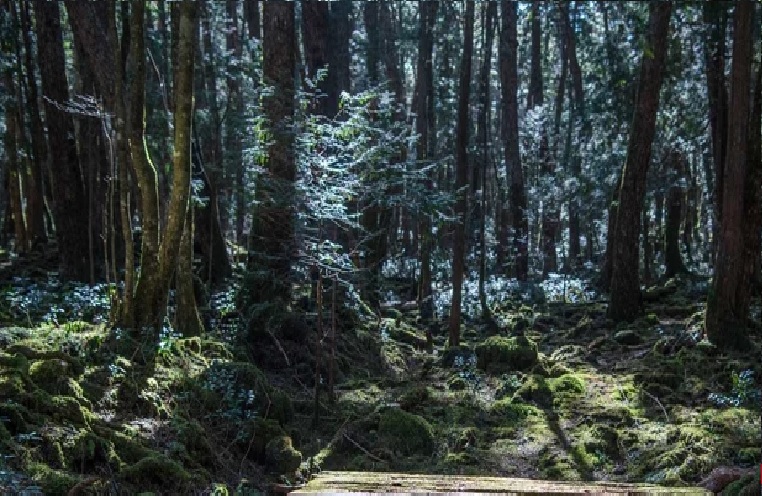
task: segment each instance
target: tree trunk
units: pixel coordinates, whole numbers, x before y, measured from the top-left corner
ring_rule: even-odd
[[[302,30],[307,76],[313,82],[317,97],[313,102],[312,112],[319,115],[327,115],[327,100],[326,95],[333,92],[328,86],[328,79],[324,77],[318,82],[318,71],[325,69],[328,63],[329,37],[329,3],[317,0],[304,0],[302,4]]]
[[[272,283],[268,288],[250,288],[255,302],[280,300],[287,305],[291,297],[291,266],[294,250],[294,184],[296,172],[293,144],[294,138],[291,127],[294,111],[296,52],[296,41],[294,4],[290,2],[265,2],[263,14],[264,24],[264,79],[276,90],[264,101],[264,112],[270,124],[272,136],[267,165],[268,172],[264,175],[257,189],[258,205],[254,214],[251,245],[258,251],[250,259],[249,270],[267,271]]]
[[[241,74],[242,56],[241,35],[238,18],[237,8],[238,2],[234,0],[226,0],[226,11],[230,24],[227,29],[226,40],[226,49],[230,56],[226,74],[226,83],[229,101],[225,124],[225,168],[233,177],[233,192],[235,211],[235,238],[237,243],[242,244],[244,227],[247,211],[245,198],[247,193],[244,184],[244,165],[242,150],[242,130],[246,127],[243,118],[243,98],[241,84]]]
[[[712,155],[714,166],[714,188],[709,192],[713,199],[714,212],[713,225],[713,244],[712,249],[713,259],[717,250],[722,218],[724,167],[727,150],[728,114],[728,98],[725,74],[725,46],[727,15],[727,3],[719,1],[708,1],[703,4],[703,20],[710,27],[707,31],[704,47],[705,59],[705,69],[709,102],[709,119],[711,131]]]
[[[527,247],[528,225],[524,179],[519,150],[518,107],[517,93],[518,89],[518,75],[517,4],[511,1],[503,0],[501,4],[502,15],[501,24],[500,59],[501,95],[503,102],[503,139],[505,146],[505,157],[507,173],[510,183],[510,193],[514,266],[514,275],[520,281],[526,281],[528,277],[528,252]]]
[[[325,112],[330,118],[338,113],[341,92],[350,92],[351,76],[350,68],[351,62],[350,43],[353,27],[353,6],[351,1],[347,0],[330,1],[330,8],[329,51],[328,56],[329,70],[327,78],[327,94],[325,100]]]
[[[727,150],[725,159],[722,204],[722,218],[714,278],[708,299],[705,321],[707,335],[711,342],[722,348],[744,349],[748,345],[747,324],[750,300],[750,290],[745,257],[744,231],[747,227],[745,218],[749,204],[745,196],[746,186],[751,168],[747,164],[750,139],[749,132],[751,71],[753,56],[753,34],[754,2],[750,0],[740,0],[735,4],[732,64],[728,113]],[[760,139],[756,135],[751,140]]]
[[[203,333],[204,327],[198,309],[194,284],[193,260],[194,256],[193,245],[193,206],[191,205],[188,210],[179,249],[175,282],[176,288],[176,301],[175,328],[185,336],[198,336]]]
[[[139,181],[142,200],[143,245],[141,259],[141,270],[135,292],[135,320],[136,330],[150,329],[155,332],[161,327],[165,315],[171,278],[176,268],[181,238],[183,234],[190,195],[191,164],[190,160],[194,57],[196,30],[196,2],[186,0],[179,4],[179,31],[174,93],[175,110],[174,117],[174,142],[172,188],[168,205],[166,225],[163,234],[159,231],[158,197],[156,173],[146,154],[143,144],[144,137],[142,120],[139,122],[144,101],[143,91],[145,68],[143,20],[144,16],[144,3],[136,0],[132,2],[130,59],[133,65],[130,100],[131,108],[129,118],[130,146],[134,168]]]
[[[651,156],[651,146],[655,132],[656,116],[659,105],[659,95],[665,66],[670,18],[672,7],[671,2],[650,3],[649,28],[646,43],[647,51],[642,57],[637,101],[629,138],[627,157],[619,190],[619,199],[614,229],[611,283],[611,297],[607,315],[615,321],[631,320],[640,312],[641,302],[638,248],[639,244],[641,212],[645,194],[646,178]]]
[[[468,181],[468,157],[467,152],[469,137],[469,105],[473,44],[474,4],[473,0],[466,0],[463,54],[460,67],[459,84],[458,113],[456,131],[456,180],[455,187],[457,198],[455,208],[455,213],[457,220],[454,230],[452,273],[452,300],[449,324],[449,335],[448,342],[449,346],[459,346],[460,339],[462,286],[464,275],[466,241],[465,236],[465,227],[467,211]]]
[[[30,121],[32,152],[32,161],[29,168],[28,188],[26,192],[27,202],[26,219],[28,240],[32,251],[47,243],[47,235],[45,229],[44,214],[43,178],[46,174],[47,150],[43,125],[38,100],[38,90],[35,75],[35,69],[31,36],[31,26],[28,3],[24,1],[19,2],[22,33],[24,42],[24,57],[26,90],[27,98],[26,105]]]
[[[88,282],[90,278],[88,224],[82,220],[88,218],[88,195],[83,183],[74,135],[73,121],[70,114],[58,107],[69,101],[68,86],[65,67],[65,56],[60,21],[59,4],[55,2],[35,1],[34,6],[39,59],[48,135],[49,160],[53,161],[50,168],[53,208],[61,267],[61,278]]]
[[[666,155],[665,165],[669,168],[667,179],[669,185],[666,197],[666,219],[664,233],[664,247],[665,277],[670,278],[685,271],[680,249],[681,214],[683,209],[685,191],[682,186],[685,172],[685,158],[678,150],[670,150]]]
[[[418,137],[416,154],[418,162],[425,163],[432,158],[430,154],[430,136],[435,130],[430,128],[430,109],[433,105],[433,29],[435,24],[438,1],[420,1],[419,6],[420,13],[417,69],[416,76],[415,98],[417,105],[415,126]],[[431,252],[433,248],[433,235],[430,217],[424,211],[419,220],[419,232],[421,248],[420,253],[421,272],[419,282],[418,301],[420,306],[421,314],[430,317],[433,313],[431,263]],[[428,177],[426,181],[428,187],[433,188],[432,178]]]

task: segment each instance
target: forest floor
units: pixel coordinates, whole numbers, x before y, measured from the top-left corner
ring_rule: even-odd
[[[648,294],[644,316],[636,322],[615,326],[605,318],[605,302],[523,304],[509,298],[495,306],[492,322],[466,321],[462,328],[463,346],[446,348],[445,321],[423,322],[416,311],[385,306],[379,319],[341,316],[337,339],[334,399],[321,387],[318,423],[314,422],[315,349],[314,312],[292,312],[266,333],[248,332],[248,346],[239,345],[233,290],[214,295],[208,336],[184,337],[168,326],[159,337],[158,349],[147,358],[141,337],[107,327],[109,300],[105,286],[62,285],[37,273],[28,278],[8,279],[0,296],[0,493],[74,494],[258,494],[277,482],[294,486],[319,470],[389,471],[434,474],[484,475],[557,480],[594,480],[695,486],[716,467],[737,467],[744,476],[726,489],[725,494],[761,494],[755,468],[762,457],[759,380],[762,374],[760,329],[752,329],[754,344],[747,354],[725,354],[700,338],[705,284],[694,280],[673,281]],[[426,329],[432,332],[433,344],[426,343]]]

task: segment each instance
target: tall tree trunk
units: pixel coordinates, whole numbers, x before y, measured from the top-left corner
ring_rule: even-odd
[[[264,111],[271,128],[272,137],[268,152],[267,174],[263,175],[262,180],[257,189],[258,205],[254,214],[251,245],[256,247],[257,253],[250,260],[250,269],[261,271],[266,270],[273,283],[266,288],[250,288],[255,302],[280,300],[286,305],[291,299],[291,266],[294,249],[294,183],[296,172],[293,144],[294,138],[291,127],[293,118],[295,90],[294,75],[296,64],[296,41],[294,4],[290,2],[265,2],[263,11],[264,27],[264,80],[274,87],[274,93],[264,101]]]
[[[318,71],[326,68],[329,58],[328,52],[330,43],[329,34],[330,30],[329,23],[329,3],[317,0],[304,0],[302,4],[302,35],[304,46],[304,54],[306,63],[307,77],[313,81],[314,87],[319,96],[314,103],[313,113],[320,115],[327,115],[327,100],[326,95],[333,91],[329,88],[327,78],[317,81]]]
[[[178,41],[174,94],[175,109],[174,116],[174,141],[172,187],[167,212],[166,226],[162,234],[159,228],[158,195],[156,171],[148,159],[143,144],[145,138],[141,118],[144,99],[145,58],[144,53],[144,3],[138,0],[131,3],[131,37],[130,58],[132,66],[130,94],[129,129],[129,141],[133,164],[140,187],[142,203],[143,244],[141,259],[141,270],[135,292],[135,324],[137,330],[150,329],[157,331],[162,324],[165,315],[171,278],[176,268],[181,238],[183,234],[190,195],[191,159],[190,161],[194,58],[196,31],[196,2],[185,0],[179,4]]]
[[[510,183],[510,192],[514,275],[520,281],[526,281],[528,277],[528,224],[526,208],[526,196],[523,172],[519,150],[518,107],[518,75],[517,4],[511,1],[503,0],[501,6],[500,74],[501,78],[501,97],[503,101],[503,136],[507,173]]]
[[[665,277],[669,278],[685,272],[685,268],[683,262],[680,249],[681,214],[683,209],[685,191],[682,186],[685,178],[685,158],[678,150],[670,150],[665,157],[666,164],[669,169],[667,178],[669,186],[666,197],[666,219],[664,233],[664,249]]]
[[[672,6],[671,2],[650,3],[649,28],[645,46],[649,49],[642,57],[637,101],[629,138],[627,157],[621,180],[614,230],[611,282],[611,297],[607,315],[615,321],[631,320],[640,312],[641,302],[639,271],[639,244],[641,213],[645,194],[646,178],[651,156],[651,146],[655,132],[656,116],[659,105],[659,95],[666,61],[667,41]]]
[[[490,140],[489,126],[491,114],[490,83],[490,75],[492,64],[492,47],[494,39],[494,24],[497,13],[497,1],[489,0],[485,6],[483,20],[484,44],[482,65],[480,71],[479,104],[477,122],[477,140],[479,148],[480,165],[473,167],[472,184],[471,190],[475,198],[477,198],[477,189],[481,191],[476,202],[475,214],[479,227],[479,298],[483,317],[489,318],[490,312],[487,303],[486,289],[487,265],[486,226],[487,206],[486,202],[487,196],[486,179],[490,166],[490,152],[489,148]]]
[[[471,73],[473,46],[474,4],[472,0],[466,0],[463,54],[460,67],[459,82],[458,115],[456,129],[456,181],[455,186],[457,198],[455,208],[455,214],[457,219],[454,231],[452,273],[452,300],[449,324],[449,331],[448,344],[452,346],[459,346],[460,340],[462,287],[464,275],[466,246],[465,229],[467,210],[468,184],[468,156],[467,152],[469,137],[469,108]]]
[[[758,164],[748,164],[750,137],[749,132],[751,71],[753,58],[753,32],[754,2],[750,0],[741,0],[735,4],[732,64],[728,112],[727,149],[725,160],[722,202],[722,218],[714,278],[707,302],[705,325],[708,338],[716,345],[725,348],[743,349],[748,344],[747,323],[750,300],[750,282],[746,262],[744,230],[750,227],[755,230],[755,236],[759,236],[758,226],[746,226],[746,217],[751,198],[745,196],[749,175],[756,182]],[[752,196],[758,196],[760,192],[754,191]],[[754,135],[750,141],[760,138]]]
[[[418,53],[415,94],[416,106],[416,132],[418,136],[416,156],[419,161],[424,163],[431,159],[430,150],[431,133],[435,132],[430,126],[431,121],[429,113],[433,105],[433,32],[438,6],[438,1],[420,1],[419,6],[420,15],[419,26]],[[421,248],[420,253],[421,272],[420,273],[418,299],[422,314],[429,316],[433,313],[431,263],[431,252],[433,248],[433,237],[431,220],[427,213],[422,213],[419,220],[419,232]],[[433,187],[432,177],[428,177],[426,183],[429,188]]]
[[[235,209],[235,234],[237,243],[242,244],[245,219],[247,214],[244,181],[244,165],[242,149],[242,131],[246,125],[243,119],[243,99],[241,83],[242,50],[240,24],[238,18],[238,0],[226,0],[226,13],[230,23],[227,28],[226,41],[226,48],[230,58],[226,72],[226,81],[229,102],[225,125],[225,170],[233,176],[233,193]]]
[[[728,98],[725,71],[725,46],[727,15],[727,3],[719,1],[708,1],[703,4],[703,20],[709,27],[704,45],[705,61],[705,69],[709,102],[709,119],[711,131],[712,157],[714,164],[714,187],[710,192],[713,199],[714,212],[713,223],[713,238],[712,255],[716,255],[722,220],[724,166],[727,153],[728,113]]]
[[[330,118],[338,113],[341,92],[350,92],[351,76],[350,68],[351,62],[350,43],[353,27],[353,6],[350,0],[337,0],[330,3],[329,51],[328,56],[329,70],[327,78],[327,94],[325,100],[325,111]]]
[[[28,240],[32,251],[48,242],[45,230],[44,213],[43,178],[46,174],[47,150],[43,125],[38,100],[38,93],[31,37],[31,26],[28,1],[19,2],[20,10],[21,30],[24,42],[24,57],[26,92],[27,96],[26,107],[28,111],[31,131],[32,159],[29,169],[28,188],[26,192],[27,202],[26,219]]]
[[[74,135],[72,116],[58,106],[67,103],[69,98],[65,64],[65,56],[60,21],[59,3],[38,0],[33,4],[36,21],[35,25],[38,43],[39,62],[42,84],[42,94],[45,99],[45,110],[48,133],[49,159],[53,162],[50,168],[53,208],[61,267],[61,276],[65,279],[88,281],[90,277],[88,224],[82,220],[88,218],[88,195],[83,183]]]

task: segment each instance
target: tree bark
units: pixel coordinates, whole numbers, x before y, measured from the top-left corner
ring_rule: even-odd
[[[669,170],[667,179],[669,185],[666,197],[666,219],[664,233],[664,247],[665,277],[670,278],[685,272],[685,267],[681,256],[680,245],[681,213],[683,209],[685,192],[682,185],[685,180],[685,158],[678,150],[671,150],[666,153],[665,162]]]
[[[327,95],[333,92],[328,86],[328,81],[325,77],[321,80],[317,81],[318,71],[327,67],[329,58],[329,33],[331,29],[329,25],[329,3],[317,0],[304,0],[302,4],[302,30],[307,76],[313,82],[317,97],[313,104],[313,113],[320,115],[327,115]]]
[[[505,157],[507,173],[510,183],[510,193],[512,228],[512,238],[514,262],[514,275],[520,281],[526,281],[528,277],[528,252],[527,248],[528,224],[526,209],[526,196],[523,172],[519,150],[518,107],[517,93],[518,89],[518,75],[517,4],[511,1],[503,0],[501,4],[502,15],[501,24],[500,59],[501,97],[503,101],[503,139],[505,146]]]
[[[641,213],[645,194],[646,178],[651,156],[651,146],[655,132],[656,116],[659,105],[659,95],[666,61],[667,41],[672,6],[671,2],[650,3],[649,28],[644,53],[641,64],[637,101],[629,138],[627,157],[621,180],[614,230],[611,282],[611,297],[608,310],[608,317],[616,321],[629,320],[637,316],[641,308],[641,298],[639,274],[639,244]]]
[[[456,179],[455,188],[457,197],[455,206],[456,224],[454,230],[452,271],[452,299],[449,326],[449,333],[448,342],[449,346],[459,346],[460,340],[462,286],[464,276],[466,244],[465,229],[467,210],[468,184],[468,157],[467,152],[469,137],[469,108],[471,73],[473,46],[474,4],[472,0],[466,0],[463,54],[460,67],[458,109],[456,131]]]
[[[82,220],[88,218],[88,195],[83,183],[74,135],[74,127],[71,115],[59,107],[69,101],[68,86],[65,67],[65,57],[58,2],[34,1],[35,25],[38,43],[39,65],[41,70],[42,94],[45,101],[45,111],[48,130],[48,143],[51,177],[51,191],[62,278],[87,282],[90,278],[88,224]]]
[[[750,137],[749,121],[751,106],[750,96],[751,73],[753,57],[753,34],[754,2],[750,0],[740,0],[735,5],[732,63],[728,112],[727,150],[725,159],[722,204],[722,218],[714,276],[707,303],[705,322],[706,332],[710,341],[721,348],[743,349],[748,345],[747,324],[750,301],[750,283],[746,260],[744,229],[748,227],[755,229],[755,236],[760,235],[757,226],[746,226],[746,216],[750,198],[745,195],[750,171],[753,182],[757,182],[755,170],[758,164],[748,165]],[[754,191],[752,196],[758,196],[760,192]],[[754,135],[750,141],[760,138]]]
[[[337,0],[330,3],[329,51],[328,56],[329,69],[327,83],[327,92],[325,106],[326,114],[330,117],[338,113],[341,92],[350,91],[351,77],[350,67],[351,63],[350,42],[353,28],[353,6],[350,0]]]
[[[264,27],[264,74],[265,84],[273,85],[275,92],[264,101],[264,111],[271,128],[272,137],[268,152],[267,173],[263,175],[261,182],[257,189],[258,206],[254,214],[251,245],[258,251],[250,259],[249,268],[253,271],[267,271],[272,283],[268,288],[250,288],[254,302],[279,300],[286,305],[291,299],[291,266],[294,250],[294,183],[296,172],[293,144],[294,139],[292,127],[295,91],[294,74],[296,66],[296,41],[294,4],[290,2],[265,2],[263,11]]]

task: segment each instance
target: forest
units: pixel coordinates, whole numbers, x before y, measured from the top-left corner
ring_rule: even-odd
[[[756,1],[477,1],[159,0],[84,1],[0,0],[0,493],[31,495],[213,494],[220,495],[440,490],[447,486],[516,494],[761,494],[762,438],[762,3]]]

